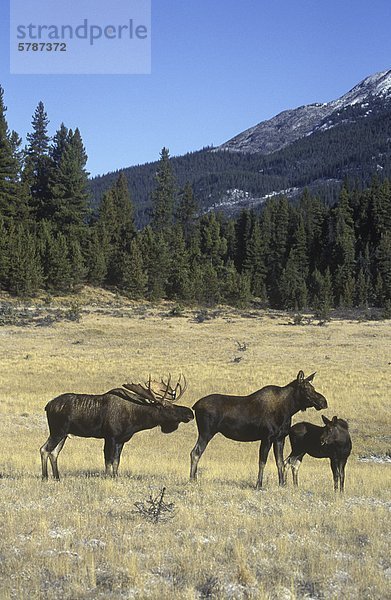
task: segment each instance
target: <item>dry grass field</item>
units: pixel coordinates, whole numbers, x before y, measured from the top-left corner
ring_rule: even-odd
[[[390,374],[391,322],[334,321],[324,326],[291,326],[288,315],[252,312],[246,315],[226,310],[200,323],[189,310],[176,319],[167,317],[168,307],[137,306],[116,301],[111,305],[91,306],[83,312],[81,322],[59,321],[51,325],[0,326],[2,366],[0,373],[0,600],[47,599],[207,599],[382,599],[391,598],[390,517],[391,464],[387,461],[391,447]],[[58,461],[62,481],[41,483],[39,448],[48,437],[44,406],[52,397],[67,391],[99,393],[128,381],[166,373],[184,372],[190,384],[182,402],[188,406],[209,392],[248,393],[270,383],[285,385],[302,369],[308,374],[316,370],[315,387],[326,396],[330,407],[323,414],[345,417],[349,422],[354,450],[348,462],[345,496],[334,495],[329,461],[305,457],[299,476],[300,488],[294,491],[289,473],[287,487],[280,490],[272,452],[265,471],[265,491],[255,492],[259,443],[236,443],[216,435],[200,461],[198,483],[189,484],[189,454],[197,437],[195,421],[166,436],[157,429],[138,434],[125,446],[118,480],[103,478],[103,440],[68,439]],[[174,504],[173,518],[156,524],[146,521],[133,505],[166,486],[166,500]],[[294,422],[305,419],[321,425],[321,413],[309,410],[294,417]],[[239,353],[236,342],[246,342],[247,350]]]

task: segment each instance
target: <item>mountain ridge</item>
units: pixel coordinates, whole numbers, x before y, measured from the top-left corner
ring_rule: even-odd
[[[270,119],[261,122],[238,134],[226,142],[216,147],[215,151],[226,150],[234,152],[242,152],[268,154],[279,150],[304,136],[311,135],[321,127],[326,119],[332,119],[333,113],[361,103],[362,104],[371,97],[376,98],[382,97],[386,100],[391,102],[391,69],[371,75],[367,77],[338,99],[325,103],[313,103],[282,111]]]

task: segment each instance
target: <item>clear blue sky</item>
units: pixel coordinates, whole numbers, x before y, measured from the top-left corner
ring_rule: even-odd
[[[89,156],[88,168],[93,175],[135,164],[157,159],[161,148],[166,145],[174,156],[212,144],[218,145],[243,130],[286,109],[313,102],[324,102],[340,96],[366,76],[391,67],[391,0],[152,0],[152,75],[28,75],[9,75],[9,0],[0,0],[0,83],[4,88],[9,126],[25,138],[37,103],[43,100],[50,119],[50,133],[54,133],[62,121],[69,127],[79,127]],[[73,0],[63,0],[71,7]]]

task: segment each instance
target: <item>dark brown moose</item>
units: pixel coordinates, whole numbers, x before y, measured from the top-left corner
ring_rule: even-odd
[[[311,383],[316,373],[304,378],[304,372],[300,370],[296,379],[284,387],[269,385],[247,396],[233,396],[218,394],[209,395],[198,400],[192,408],[195,412],[199,435],[197,442],[191,453],[191,464],[190,479],[196,479],[197,465],[210,440],[219,432],[231,440],[247,442],[260,440],[259,463],[259,472],[256,486],[259,490],[262,486],[263,472],[272,443],[279,477],[279,485],[285,485],[283,458],[283,450],[285,439],[289,432],[292,416],[299,411],[315,406],[318,411],[327,407],[327,401],[320,393],[316,392]]]
[[[47,463],[50,458],[54,479],[60,479],[56,460],[63,447],[68,434],[83,437],[103,438],[106,474],[117,475],[123,445],[130,440],[135,433],[160,426],[163,433],[175,432],[181,422],[187,423],[194,418],[192,410],[186,407],[173,404],[184,394],[187,386],[185,378],[180,377],[175,387],[170,386],[171,376],[167,382],[158,382],[149,380],[145,385],[131,383],[99,395],[66,393],[51,400],[45,407],[50,433],[49,438],[41,448],[42,477],[45,481],[48,477]]]
[[[325,423],[325,427],[318,426],[307,422],[301,422],[296,424],[290,429],[289,436],[292,449],[291,453],[285,461],[285,466],[291,465],[294,485],[298,486],[298,472],[304,455],[308,454],[313,457],[318,458],[329,458],[334,480],[334,488],[336,492],[339,489],[342,494],[344,489],[345,471],[345,466],[352,449],[352,444],[346,421],[335,416],[330,420],[322,415],[323,422]]]

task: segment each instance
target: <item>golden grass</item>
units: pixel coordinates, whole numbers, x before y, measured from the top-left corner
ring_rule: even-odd
[[[390,598],[391,566],[389,555],[390,531],[390,464],[358,461],[359,455],[385,455],[390,449],[390,322],[333,322],[325,327],[294,327],[287,325],[288,317],[264,314],[258,318],[242,318],[233,310],[205,323],[196,323],[189,312],[184,318],[170,319],[160,316],[167,309],[127,306],[121,318],[97,311],[84,315],[81,323],[61,322],[52,327],[1,327],[2,368],[0,375],[1,414],[0,425],[0,599],[46,598],[50,599],[141,598],[252,598],[256,599],[337,598]],[[347,465],[346,493],[343,499],[334,495],[329,461],[305,458],[299,474],[300,489],[294,491],[289,474],[287,489],[279,489],[272,452],[265,473],[265,491],[254,492],[259,444],[240,444],[216,436],[200,461],[198,484],[188,482],[189,454],[197,437],[195,423],[180,426],[179,431],[165,436],[158,429],[138,434],[125,446],[118,480],[103,478],[102,440],[68,439],[58,461],[62,482],[40,482],[39,448],[48,436],[43,407],[49,399],[66,391],[98,393],[131,379],[143,379],[148,374],[185,373],[190,384],[183,402],[191,406],[197,398],[213,391],[247,393],[268,383],[285,384],[301,370],[318,372],[314,385],[329,399],[328,417],[336,414],[349,420],[354,451]],[[133,512],[135,501],[146,500],[150,492],[157,493],[166,485],[167,500],[175,503],[174,519],[154,525]],[[320,413],[310,410],[294,419],[321,423]],[[240,354],[236,348],[236,340],[247,342],[248,350]]]

